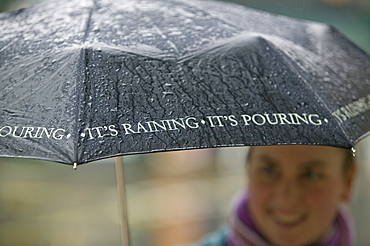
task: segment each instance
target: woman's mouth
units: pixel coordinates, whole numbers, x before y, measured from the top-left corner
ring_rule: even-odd
[[[271,214],[271,216],[274,222],[280,225],[288,227],[295,226],[299,224],[304,221],[307,216],[303,213],[277,212],[276,211]]]

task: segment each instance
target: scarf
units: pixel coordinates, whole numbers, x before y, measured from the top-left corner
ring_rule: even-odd
[[[228,246],[271,246],[271,244],[264,239],[258,231],[252,220],[246,205],[248,201],[248,196],[245,192],[237,201],[230,214],[229,219],[229,229],[227,237]],[[323,242],[311,245],[309,246],[352,246],[353,244],[354,234],[352,221],[348,213],[345,209],[340,207],[338,209],[336,218],[331,231]]]

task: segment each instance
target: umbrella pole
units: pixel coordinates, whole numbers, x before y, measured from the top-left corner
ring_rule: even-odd
[[[125,187],[123,171],[123,160],[122,156],[118,156],[120,157],[115,157],[115,165],[116,177],[117,191],[118,203],[120,219],[120,224],[121,238],[122,246],[129,246],[130,244],[129,235],[128,218],[127,213],[126,198]]]

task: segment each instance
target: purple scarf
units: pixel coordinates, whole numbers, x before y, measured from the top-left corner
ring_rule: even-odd
[[[248,200],[248,196],[245,192],[239,199],[231,212],[229,219],[229,225],[230,229],[227,238],[228,242],[228,246],[271,246],[260,234],[254,224],[252,220],[249,212],[247,208],[246,204]],[[338,209],[337,217],[333,226],[332,233],[326,238],[325,242],[316,244],[309,246],[352,246],[353,244],[354,234],[352,221],[347,213],[342,207]]]

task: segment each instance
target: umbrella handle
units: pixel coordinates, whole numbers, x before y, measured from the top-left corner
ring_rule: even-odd
[[[127,213],[126,198],[125,187],[123,171],[123,160],[122,156],[118,156],[120,157],[115,157],[115,163],[116,179],[117,191],[118,205],[120,220],[120,226],[121,238],[122,246],[130,246],[129,234],[128,219]]]

